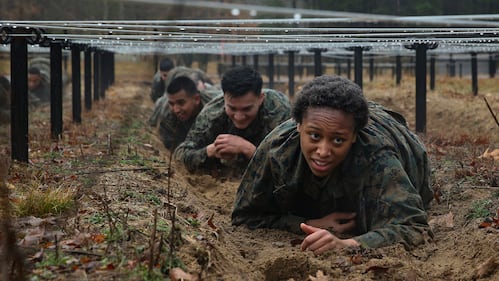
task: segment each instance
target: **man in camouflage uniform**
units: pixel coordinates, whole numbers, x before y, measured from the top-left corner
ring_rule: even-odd
[[[50,86],[50,82],[45,74],[41,70],[41,69],[35,66],[33,66],[28,69],[28,91],[29,101],[30,105],[38,105],[50,102],[51,97],[50,96],[51,91]]]
[[[284,94],[268,89],[262,90],[262,79],[259,73],[247,66],[240,66],[227,71],[224,75],[221,82],[223,96],[216,97],[202,110],[188,134],[184,142],[179,145],[175,151],[176,159],[182,161],[189,171],[204,170],[212,173],[221,172],[225,175],[239,177],[244,170],[256,147],[272,129],[290,117],[290,105],[289,100]]]
[[[222,91],[199,91],[194,81],[188,77],[184,76],[179,76],[172,80],[167,89],[167,95],[168,97],[164,115],[160,122],[159,131],[162,140],[166,148],[172,150],[176,148],[176,146],[184,140],[188,132],[202,108],[207,103],[217,95],[221,95]]]
[[[307,235],[301,246],[302,250],[312,250],[316,255],[332,249],[356,246],[379,247],[400,243],[409,246],[423,243],[426,235],[432,235],[428,226],[426,209],[433,197],[429,181],[430,172],[426,150],[419,138],[409,131],[401,115],[385,109],[380,105],[366,101],[359,86],[344,78],[333,76],[321,76],[304,86],[293,109],[293,118],[273,130],[260,145],[251,160],[239,186],[232,215],[232,224],[237,225],[245,224],[250,228],[277,228]]]
[[[212,96],[216,95],[221,92],[221,90],[211,85],[209,80],[204,72],[200,70],[184,67],[176,67],[168,72],[168,76],[164,82],[167,89],[173,79],[182,76],[186,76],[192,79],[196,85],[197,89],[207,95]],[[166,93],[160,97],[156,100],[153,111],[148,121],[150,126],[156,127],[161,120],[166,116],[168,109],[168,96],[170,96]]]
[[[168,79],[169,73],[174,67],[174,64],[172,60],[168,58],[165,58],[160,61],[159,70],[160,71],[157,71],[153,77],[153,79],[151,87],[151,92],[150,94],[151,98],[154,102],[162,96],[163,96],[167,87],[166,83],[164,82]]]

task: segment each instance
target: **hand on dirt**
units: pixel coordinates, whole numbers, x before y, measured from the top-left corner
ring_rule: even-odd
[[[308,225],[304,223],[301,223],[300,226],[303,231],[308,234],[303,241],[301,245],[301,250],[303,251],[308,250],[313,251],[315,255],[319,255],[324,253],[329,250],[336,249],[340,249],[348,247],[359,246],[358,242],[352,239],[340,239],[327,230]]]

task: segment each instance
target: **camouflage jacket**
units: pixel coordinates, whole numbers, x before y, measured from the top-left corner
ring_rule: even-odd
[[[211,171],[216,170],[220,170],[224,173],[230,170],[233,175],[240,176],[246,167],[249,160],[241,154],[232,161],[222,161],[217,158],[211,158],[207,157],[206,147],[213,142],[219,134],[231,134],[239,136],[247,140],[257,146],[271,130],[281,123],[290,118],[291,107],[288,98],[283,94],[270,89],[262,89],[265,94],[265,99],[260,108],[256,118],[246,129],[237,129],[227,115],[224,108],[224,97],[220,96],[212,100],[202,111],[198,116],[193,126],[187,136],[184,142],[179,145],[175,151],[175,158],[183,162],[189,171],[193,172],[199,169]]]
[[[398,121],[402,116],[394,113],[396,119],[392,118],[392,112],[383,110],[381,106],[370,103],[370,115],[368,125],[360,131],[346,158],[332,174],[325,178],[319,178],[313,175],[300,150],[300,140],[294,119],[284,123],[268,135],[258,148],[247,168],[238,189],[232,216],[232,223],[236,225],[245,224],[250,228],[278,228],[302,234],[299,225],[309,219],[317,219],[334,212],[356,212],[356,230],[353,238],[365,247],[379,247],[401,242],[407,246],[423,243],[425,231],[432,236],[427,221],[426,208],[433,197],[429,182],[429,166],[425,147],[409,129]]]
[[[163,105],[164,109],[160,123],[159,128],[159,133],[162,140],[166,148],[171,150],[176,148],[179,143],[183,142],[188,132],[195,120],[197,115],[192,117],[188,120],[184,122],[180,121],[170,109],[166,98],[166,103]],[[200,110],[210,101],[217,96],[222,96],[222,90],[218,90],[216,91],[202,91],[200,95],[201,99]]]

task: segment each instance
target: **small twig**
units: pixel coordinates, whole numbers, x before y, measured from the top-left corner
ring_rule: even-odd
[[[499,127],[499,122],[497,118],[489,104],[486,98],[484,96],[483,98],[487,106],[495,121],[498,127]]]
[[[113,149],[111,143],[111,134],[108,134],[107,138],[108,154],[113,154]]]
[[[81,157],[84,157],[83,147],[81,143],[79,147],[80,149]]]
[[[139,168],[131,168],[113,169],[105,170],[87,171],[83,171],[75,173],[77,175],[87,174],[102,173],[120,172],[127,171],[145,171],[152,170],[152,168],[148,167],[143,167]]]
[[[152,230],[150,242],[149,262],[148,269],[149,276],[151,275],[154,263],[154,251],[155,241],[157,222],[157,207],[156,209],[155,207],[154,212],[153,228]]]
[[[161,254],[161,253],[163,246],[163,233],[161,233],[160,240],[158,248],[158,252],[155,259],[154,264],[158,264]]]
[[[55,237],[55,260],[58,261],[59,259],[59,251],[58,238],[56,234]]]

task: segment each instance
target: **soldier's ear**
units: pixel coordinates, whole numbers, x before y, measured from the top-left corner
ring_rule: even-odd
[[[297,131],[300,132],[300,128],[301,124],[299,123],[297,123]]]

